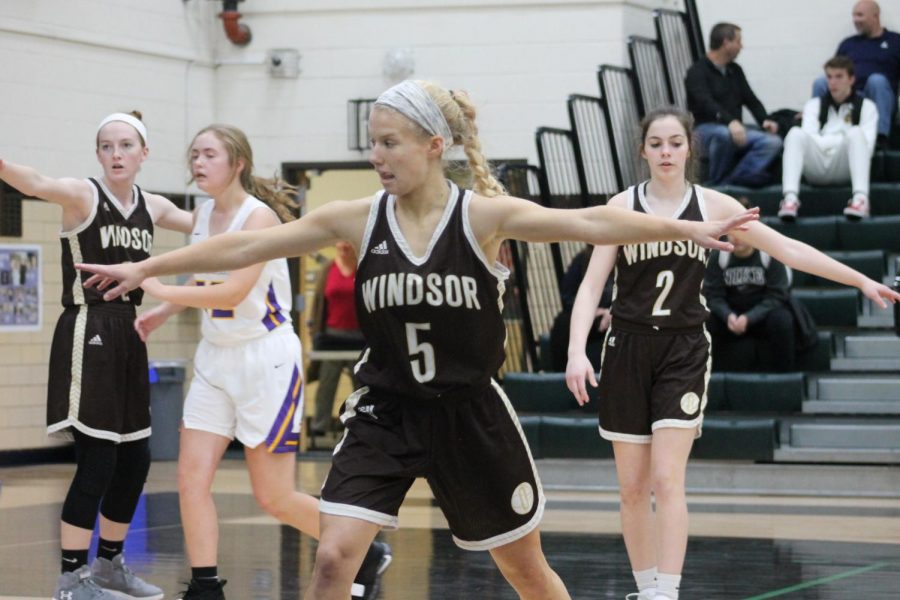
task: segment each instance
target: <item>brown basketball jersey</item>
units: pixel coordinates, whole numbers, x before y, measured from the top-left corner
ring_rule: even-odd
[[[92,213],[87,220],[72,231],[60,233],[62,255],[61,260],[63,281],[62,306],[92,305],[104,302],[103,291],[92,288],[83,288],[82,283],[92,274],[77,272],[74,263],[115,264],[125,262],[136,262],[149,258],[153,240],[154,225],[144,197],[139,187],[133,185],[133,203],[127,211],[99,180],[90,177],[89,181],[94,189],[95,201]],[[143,295],[142,288],[137,288],[111,301],[140,305]]]
[[[367,344],[357,376],[361,384],[389,393],[412,398],[435,398],[488,384],[504,361],[505,328],[501,313],[501,301],[508,272],[502,265],[488,263],[468,223],[468,205],[472,194],[449,183],[447,208],[435,231],[424,256],[414,257],[395,218],[395,197],[384,193],[374,199],[361,249],[355,285],[357,316]]]
[[[614,324],[648,326],[656,330],[697,328],[704,323],[709,313],[701,291],[709,252],[692,241],[666,241],[623,245],[619,247],[615,267],[615,285],[612,309]],[[706,221],[705,205],[699,186],[691,185],[674,217],[681,220]],[[629,188],[630,210],[651,214],[645,195],[648,181]]]

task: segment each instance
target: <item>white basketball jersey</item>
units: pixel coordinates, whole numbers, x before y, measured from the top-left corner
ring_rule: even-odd
[[[260,337],[285,323],[290,324],[291,290],[286,258],[268,261],[248,295],[236,307],[229,309],[203,309],[202,330],[203,337],[214,344],[229,345]],[[215,199],[206,202],[200,207],[192,235],[191,244],[208,239],[210,217],[215,204]],[[225,232],[240,231],[250,214],[259,207],[270,208],[255,197],[248,195]],[[228,272],[199,273],[194,276],[197,285],[213,285],[221,283],[229,276]]]

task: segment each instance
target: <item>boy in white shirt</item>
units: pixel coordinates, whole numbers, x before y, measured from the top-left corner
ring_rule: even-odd
[[[797,217],[800,206],[798,195],[801,174],[811,183],[822,185],[851,182],[852,196],[843,212],[847,218],[857,220],[869,216],[869,184],[871,160],[876,140],[878,114],[875,104],[854,92],[854,65],[848,57],[836,56],[824,64],[829,91],[823,96],[810,99],[804,106],[801,127],[793,127],[785,137],[783,157],[783,197],[778,214],[782,220],[793,221]]]

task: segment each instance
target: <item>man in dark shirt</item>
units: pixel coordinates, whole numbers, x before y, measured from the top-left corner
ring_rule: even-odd
[[[898,83],[900,83],[900,34],[889,31],[880,24],[880,6],[872,0],[861,0],[854,5],[852,14],[854,26],[859,34],[842,40],[835,54],[849,57],[853,61],[856,73],[855,89],[875,103],[879,113],[878,124],[878,146],[886,146],[893,118],[896,113],[898,101]],[[821,76],[813,85],[813,97],[823,97],[827,92],[827,81]]]
[[[686,77],[688,108],[694,117],[701,150],[709,163],[709,172],[706,183],[713,185],[740,185],[756,187],[766,184],[770,178],[768,167],[781,151],[782,143],[777,134],[778,124],[768,118],[765,109],[750,87],[740,66],[734,61],[742,49],[741,28],[728,22],[714,25],[710,35],[710,51],[688,70]],[[764,131],[744,125],[742,121],[743,106],[747,107]]]

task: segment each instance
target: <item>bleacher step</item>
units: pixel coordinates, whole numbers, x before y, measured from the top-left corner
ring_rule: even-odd
[[[863,399],[900,400],[900,377],[833,377],[828,376],[815,379],[815,392],[811,395],[814,399],[823,400],[846,400]]]
[[[877,329],[890,328],[894,326],[894,320],[891,311],[887,310],[875,310],[875,312],[868,314],[862,314],[858,316],[857,326],[861,328],[872,329],[879,328]]]
[[[847,336],[845,339],[845,358],[896,358],[900,357],[900,337],[894,336]]]
[[[774,461],[779,462],[826,463],[844,463],[893,464],[900,463],[900,449],[875,450],[864,448],[798,448],[783,445],[774,452]]]
[[[804,414],[863,415],[900,415],[900,401],[890,400],[807,400],[802,403],[802,410]]]
[[[789,447],[794,448],[873,450],[895,452],[900,458],[900,423],[877,424],[845,423],[795,423],[790,426]],[[783,442],[782,448],[786,447]]]
[[[832,371],[848,371],[863,372],[867,371],[884,372],[893,372],[900,371],[900,358],[833,358],[830,362],[830,367]]]

